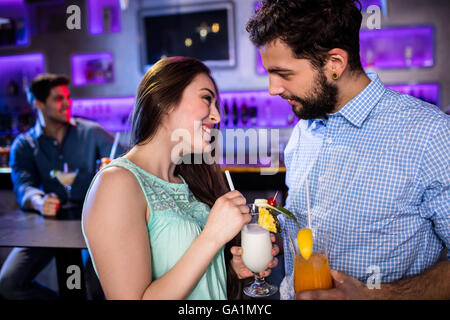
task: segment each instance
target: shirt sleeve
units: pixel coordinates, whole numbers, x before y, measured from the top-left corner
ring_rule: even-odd
[[[100,156],[101,157],[109,157],[114,140],[114,136],[112,135],[100,126],[98,126],[95,133],[96,139],[97,149]],[[125,147],[124,147],[119,143],[116,150],[115,156],[116,158],[122,155],[127,151]]]
[[[450,250],[450,122],[450,117],[446,117],[440,124],[431,138],[422,160],[420,181],[425,191],[424,192],[420,209],[420,213],[422,217],[429,219],[433,222],[435,232],[444,243],[447,249]],[[447,257],[450,261],[450,251],[447,251]]]
[[[37,194],[40,195],[46,194],[39,188],[40,184],[39,173],[34,161],[32,148],[23,136],[18,136],[12,145],[10,155],[11,178],[13,185],[13,190],[19,203],[20,203],[21,207],[25,207],[28,200],[33,196]]]

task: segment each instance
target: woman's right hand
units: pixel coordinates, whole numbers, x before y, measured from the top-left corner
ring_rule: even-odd
[[[223,246],[237,235],[245,224],[251,221],[251,217],[249,213],[249,209],[245,198],[239,191],[235,190],[230,192],[229,192],[217,199],[212,208],[205,226],[203,233],[216,242],[219,246]]]

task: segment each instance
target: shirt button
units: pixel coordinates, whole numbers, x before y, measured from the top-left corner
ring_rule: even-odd
[[[320,176],[318,180],[320,181],[318,182],[324,182],[322,181],[326,178],[324,176]]]
[[[55,141],[52,143],[56,146],[59,144],[57,143],[59,142]]]
[[[63,155],[59,155],[59,159],[63,159]]]
[[[331,139],[333,138],[327,138],[326,141],[328,144],[331,144],[333,140]]]

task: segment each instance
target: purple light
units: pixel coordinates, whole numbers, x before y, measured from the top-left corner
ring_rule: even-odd
[[[11,64],[15,64],[19,65],[25,63],[25,64],[32,63],[36,64],[37,63],[44,63],[44,55],[41,53],[34,53],[30,54],[19,55],[7,56],[0,56],[0,64],[4,64],[2,66],[2,70],[7,67]]]
[[[0,3],[0,16],[3,17],[15,18],[24,16],[25,7],[24,0],[2,0]]]
[[[106,104],[114,108],[133,108],[135,99],[134,97],[109,97],[105,98],[101,97],[99,98],[74,99],[73,100],[73,108],[76,106],[81,108],[88,107],[92,107],[96,105],[102,104]]]
[[[27,20],[26,14],[26,10],[24,0],[2,0],[0,4],[0,18],[6,18],[14,20],[15,22],[16,29],[15,33],[16,37],[16,43],[12,45],[23,46],[29,44],[29,24]]]
[[[256,49],[257,61],[257,73],[261,75],[264,75],[268,73],[266,69],[264,67],[260,53],[258,49]]]
[[[434,51],[433,26],[421,26],[419,27],[411,27],[365,30],[360,30],[360,50],[361,62],[364,68],[373,68],[384,69],[397,68],[420,67],[430,67],[434,65]],[[264,75],[268,73],[264,68],[259,51],[256,49],[257,61],[256,70],[258,74]],[[371,4],[376,1],[367,1]]]
[[[101,53],[72,55],[72,76],[73,84],[77,86],[92,84],[109,83],[114,81],[113,62],[113,57],[112,53],[106,52]]]
[[[251,91],[243,91],[223,92],[220,94],[221,102],[221,116],[222,120],[221,127],[223,129],[231,128],[272,127],[290,127],[295,125],[298,121],[293,112],[291,107],[287,102],[279,96],[272,96],[265,90],[255,90]],[[116,97],[114,98],[99,98],[77,99],[73,99],[72,111],[72,115],[93,120],[97,122],[110,132],[127,131],[131,130],[130,116],[134,106],[135,101],[135,97]],[[235,126],[233,123],[233,102],[236,101],[238,116],[238,122]],[[242,115],[243,105],[245,104],[247,108],[247,123],[243,122]],[[228,125],[225,125],[225,115],[224,106],[225,102],[227,103],[229,120]],[[256,108],[256,114],[251,112],[251,108]]]
[[[120,0],[88,0],[89,20],[89,30],[91,34],[100,34],[110,32],[121,32],[121,17]]]
[[[45,72],[45,59],[43,53],[34,53],[30,54],[9,56],[4,56],[0,57],[0,87],[2,91],[8,86],[8,83],[14,82],[25,90],[34,78],[39,74]],[[1,91],[0,94],[4,94]]]
[[[2,0],[2,5],[6,6],[10,7],[8,6],[18,5],[22,5],[24,4],[24,0]]]
[[[261,127],[287,127],[295,125],[298,121],[292,110],[291,105],[285,100],[279,96],[271,96],[267,90],[256,90],[252,91],[244,91],[220,92],[221,106],[221,128],[238,128]],[[238,115],[238,120],[236,126],[233,122],[233,104],[236,100]],[[247,109],[246,124],[242,116],[243,107],[244,103]],[[225,103],[228,109],[228,125],[225,125],[226,112],[225,111]]]
[[[362,7],[362,9],[367,9],[369,6],[374,5],[375,5],[381,8],[382,5],[381,0],[360,0]]]
[[[361,7],[362,11],[366,11],[370,5],[371,6],[374,5],[378,7],[382,10],[384,16],[387,16],[387,0],[360,0],[362,8]]]
[[[394,84],[386,85],[386,87],[399,92],[410,95],[435,105],[439,105],[439,84],[435,83],[429,83],[425,84]]]
[[[433,28],[430,26],[422,27],[410,27],[373,30],[362,30],[360,33],[360,47],[361,61],[364,67],[371,67],[383,69],[394,68],[419,67],[431,67],[434,63]]]
[[[73,99],[72,110],[72,114],[75,116],[81,117],[93,120],[99,123],[103,127],[110,132],[129,131],[131,127],[129,119],[131,113],[134,105],[135,99],[134,97],[115,97],[113,98],[100,98],[78,99]]]

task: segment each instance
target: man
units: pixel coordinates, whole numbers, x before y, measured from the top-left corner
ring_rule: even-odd
[[[78,174],[72,186],[70,201],[81,205],[91,181],[96,172],[96,160],[109,155],[113,140],[112,136],[94,122],[72,118],[71,113],[72,101],[68,87],[69,79],[62,75],[42,74],[34,79],[29,89],[29,98],[30,102],[37,112],[37,120],[35,126],[24,134],[20,134],[12,144],[10,160],[11,176],[15,194],[22,208],[35,210],[44,216],[51,217],[56,216],[61,204],[67,201],[67,194],[62,184],[49,174],[53,170],[64,170],[65,163],[69,170],[78,169]],[[55,250],[43,248],[14,248],[5,262],[0,272],[0,296],[7,299],[54,299],[58,297],[56,293],[33,280],[36,275],[48,264],[55,255]],[[118,152],[125,152],[120,146]]]
[[[286,277],[282,287],[288,289],[282,298],[311,299],[450,299],[450,260],[438,261],[442,252],[450,247],[450,119],[436,107],[415,98],[386,89],[376,74],[365,74],[361,66],[359,54],[359,31],[362,19],[360,11],[352,0],[266,0],[246,25],[252,42],[259,48],[263,63],[269,74],[269,93],[287,99],[299,119],[285,151],[285,159],[287,170],[286,183],[289,188],[286,208],[295,213],[301,225],[307,226],[305,184],[309,184],[311,203],[312,227],[320,231],[327,230],[329,243],[328,256],[334,282],[334,289],[307,291],[294,295],[292,284],[285,286],[293,273],[293,258],[285,235],[285,265]],[[295,230],[295,224],[287,218],[286,227],[288,232]],[[367,284],[377,285],[377,278],[381,283],[378,289],[371,290]]]

